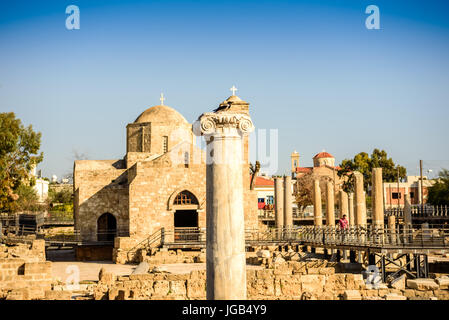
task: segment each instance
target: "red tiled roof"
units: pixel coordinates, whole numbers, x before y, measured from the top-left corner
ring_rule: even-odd
[[[313,159],[318,158],[334,158],[334,156],[326,152],[321,152],[317,154],[313,157]]]
[[[311,167],[297,167],[296,170],[297,173],[307,173],[312,171],[314,169]]]
[[[296,173],[308,173],[313,171],[313,167],[297,167],[296,169]],[[327,165],[324,166],[330,169],[340,170],[341,168],[340,166],[336,166],[334,167]]]
[[[274,186],[274,181],[270,179],[259,176],[256,176],[255,185],[256,186]]]

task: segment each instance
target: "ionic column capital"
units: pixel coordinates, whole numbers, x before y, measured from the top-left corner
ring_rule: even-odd
[[[227,112],[219,112],[215,113],[205,113],[201,115],[197,121],[193,124],[193,130],[196,136],[205,135],[211,135],[233,133],[237,133],[241,135],[248,135],[254,130],[254,126],[251,119],[248,115],[244,114],[235,113]]]

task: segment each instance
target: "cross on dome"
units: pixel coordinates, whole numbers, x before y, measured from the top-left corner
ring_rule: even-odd
[[[165,99],[163,93],[161,93],[160,97],[161,105],[165,105],[164,104]]]
[[[235,96],[235,91],[239,90],[233,85],[230,89],[230,91],[231,91],[233,96]]]

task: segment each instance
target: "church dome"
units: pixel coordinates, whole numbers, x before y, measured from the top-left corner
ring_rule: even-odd
[[[142,113],[137,118],[134,123],[142,123],[146,122],[159,123],[164,123],[173,125],[180,124],[188,124],[187,120],[182,116],[179,112],[172,108],[164,105],[158,105],[149,108]]]

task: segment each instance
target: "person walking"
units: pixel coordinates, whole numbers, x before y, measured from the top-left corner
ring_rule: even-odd
[[[342,215],[344,216],[338,221],[338,225],[342,236],[341,237],[341,241],[344,242],[346,233],[347,233],[349,227],[349,223],[347,219],[346,220],[346,215]]]

